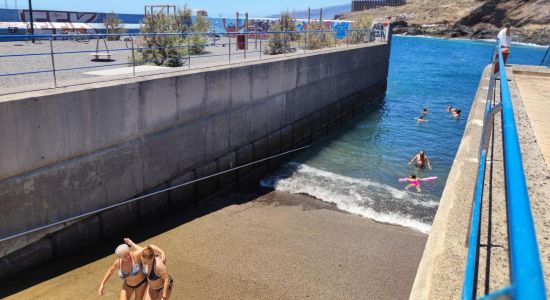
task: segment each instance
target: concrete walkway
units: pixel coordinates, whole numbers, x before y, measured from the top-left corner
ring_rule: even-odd
[[[487,67],[482,76],[469,116],[462,141],[452,166],[415,280],[410,299],[460,299],[462,291],[468,246],[467,241],[478,162],[480,141],[489,80],[489,67]],[[547,128],[541,128],[550,118],[544,115],[543,109],[548,113],[542,99],[549,95],[549,76],[542,80],[526,73],[520,74],[516,71],[534,70],[526,66],[507,66],[510,90],[530,200],[530,204],[535,226],[546,286],[550,286],[550,197],[550,172],[548,166],[549,159],[544,160],[541,150],[550,148],[545,145],[540,136],[549,132]],[[501,116],[497,113],[487,159],[484,191],[482,204],[477,286],[477,297],[482,297],[490,292],[506,286],[510,284],[509,270],[510,266],[507,227],[507,206],[504,185],[504,169],[501,124]],[[497,95],[500,93],[497,80]],[[496,104],[501,100],[497,97]],[[549,289],[546,296],[550,297]]]
[[[550,69],[546,69],[546,72],[516,72],[515,76],[518,88],[534,132],[536,138],[547,165],[550,169]]]
[[[203,202],[198,207],[184,215],[171,216],[162,221],[151,223],[145,229],[164,226],[171,223],[180,224],[163,230],[152,238],[139,238],[137,233],[130,233],[136,242],[145,245],[152,243],[164,248],[167,254],[167,267],[175,281],[172,299],[404,299],[408,297],[427,236],[408,228],[378,223],[371,220],[337,210],[333,205],[306,196],[275,192],[270,192],[250,202],[238,200],[243,194],[236,194]],[[5,295],[9,299],[99,299],[97,292],[99,283],[104,273],[115,258],[112,252],[119,241],[109,243],[106,254],[87,259],[87,253],[78,253],[80,261],[75,268],[67,268],[68,260],[58,260],[9,280],[9,284],[0,281],[0,298]],[[106,294],[102,299],[117,299],[122,281],[114,274],[106,287]],[[6,293],[8,287],[14,290]]]

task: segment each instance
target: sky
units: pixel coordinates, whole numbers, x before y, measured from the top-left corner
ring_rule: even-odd
[[[224,16],[233,16],[238,11],[242,13],[248,12],[250,17],[261,17],[278,13],[287,9],[290,11],[307,9],[307,7],[316,8],[347,4],[352,1],[346,0],[304,0],[300,1],[282,0],[260,0],[256,1],[246,0],[193,0],[181,1],[159,0],[94,0],[90,1],[86,0],[32,0],[33,9],[65,10],[72,11],[108,12],[113,11],[117,13],[143,13],[145,4],[173,4],[183,6],[186,2],[191,9],[204,9],[208,11],[209,15],[213,17]],[[28,6],[28,0],[0,0],[0,7],[5,8],[6,2],[9,8],[15,8],[16,2],[19,9],[26,9]]]

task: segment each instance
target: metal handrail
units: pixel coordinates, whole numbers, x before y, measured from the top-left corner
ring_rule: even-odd
[[[6,236],[0,237],[0,242],[4,242],[13,239],[32,233],[44,230],[58,225],[65,224],[69,222],[101,213],[101,212],[125,205],[149,197],[175,189],[202,181],[247,167],[279,157],[303,150],[311,146],[311,144],[293,149],[248,163],[222,171],[196,179],[188,181],[184,183],[175,185],[149,193],[134,197],[118,203],[77,215],[60,220],[25,231],[11,234]]]
[[[472,208],[466,265],[462,294],[462,300],[476,299],[476,281],[477,273],[480,230],[481,208],[485,172],[486,158],[495,114],[500,112],[502,119],[502,130],[504,161],[505,187],[507,206],[509,245],[511,284],[507,287],[494,291],[483,297],[483,299],[492,299],[505,295],[511,296],[515,299],[546,299],[545,287],[533,218],[529,202],[529,196],[522,161],[521,153],[508,82],[502,52],[500,40],[497,40],[495,51],[498,57],[500,80],[500,103],[492,108],[491,104],[496,83],[494,74],[491,75],[484,118],[483,130],[480,147],[478,171]]]
[[[549,52],[550,52],[550,46],[549,44],[544,55],[541,61],[540,66],[544,65],[544,61],[545,62]]]

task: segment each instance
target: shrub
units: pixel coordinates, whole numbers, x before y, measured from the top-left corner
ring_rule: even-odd
[[[196,55],[201,55],[206,53],[205,46],[207,39],[206,35],[199,34],[201,35],[195,35],[191,36],[191,54]],[[198,15],[195,22],[192,27],[193,31],[199,33],[207,32],[210,28],[210,24],[208,20],[202,15]]]
[[[329,27],[325,27],[323,22],[310,22],[308,28],[306,46],[305,46],[307,50],[313,50],[325,48],[334,46],[336,41],[333,30]]]
[[[158,65],[162,65],[172,67],[177,67],[183,65],[187,56],[187,44],[183,35],[153,35],[144,35],[143,42],[144,49],[141,52],[141,56],[140,61],[148,62],[152,62]],[[157,13],[150,15],[146,15],[141,26],[140,31],[144,33],[180,33],[182,28],[176,23],[177,17],[167,15],[163,13]]]
[[[367,38],[368,31],[366,30],[370,29],[372,22],[372,18],[362,15],[364,16],[357,16],[352,18],[351,29],[354,30],[363,30],[361,31],[354,31],[348,32],[348,40],[350,44],[354,44],[365,43]]]
[[[296,51],[296,47],[300,40],[302,35],[295,32],[297,30],[296,26],[295,19],[291,17],[287,10],[282,12],[280,17],[277,21],[270,25],[270,31],[275,33],[271,33],[269,36],[268,43],[264,51],[265,54],[274,55],[278,54],[282,54],[291,52]],[[281,33],[283,32],[290,32],[288,33]]]
[[[106,28],[106,32],[109,34],[122,34],[126,32],[122,23],[122,21],[118,16],[118,15],[113,12],[112,12],[108,14],[107,14],[103,22],[104,27]],[[107,40],[113,41],[111,40],[119,40],[121,36],[109,36],[108,35]]]

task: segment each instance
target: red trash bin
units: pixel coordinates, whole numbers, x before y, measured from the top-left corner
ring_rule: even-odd
[[[244,50],[246,46],[246,39],[244,34],[237,34],[237,49],[240,50]]]

